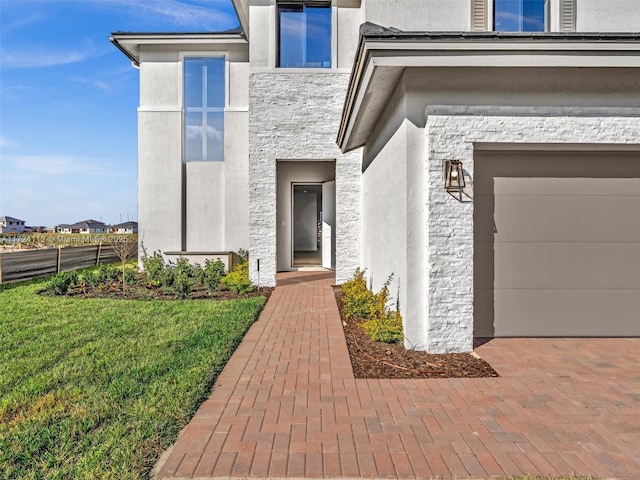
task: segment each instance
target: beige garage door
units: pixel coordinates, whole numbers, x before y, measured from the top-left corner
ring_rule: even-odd
[[[474,201],[474,306],[475,336],[640,336],[640,156],[636,154],[584,153],[525,153],[481,152],[475,158]]]

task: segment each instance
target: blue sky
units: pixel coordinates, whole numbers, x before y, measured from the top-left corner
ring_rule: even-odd
[[[189,32],[220,31],[236,27],[238,22],[230,0],[0,0],[0,215],[8,215],[25,220],[27,224],[52,226],[91,218],[110,223],[137,219],[137,138],[138,74],[129,61],[108,39],[112,31],[155,32]]]

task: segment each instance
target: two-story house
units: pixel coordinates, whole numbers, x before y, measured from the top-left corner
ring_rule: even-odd
[[[20,219],[8,216],[2,216],[0,219],[0,233],[21,233],[25,232],[25,221]]]
[[[640,276],[634,259],[640,255],[640,118],[640,33],[640,4],[633,0],[351,0],[316,1],[234,0],[241,28],[230,32],[185,34],[114,32],[112,40],[140,70],[139,145],[139,237],[147,249],[186,255],[249,248],[251,278],[261,285],[275,285],[276,272],[318,265],[335,269],[338,284],[349,278],[357,266],[365,268],[376,289],[393,273],[405,325],[405,346],[435,352],[471,351],[474,336],[640,336]],[[181,225],[181,229],[166,231],[167,223]]]

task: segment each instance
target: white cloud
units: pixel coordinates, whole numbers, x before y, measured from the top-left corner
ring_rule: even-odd
[[[180,27],[188,27],[194,30],[205,28],[209,30],[220,24],[234,26],[238,24],[235,14],[231,6],[231,0],[208,0],[201,2],[189,3],[177,0],[101,0],[105,4],[112,6],[117,5],[128,10],[132,14],[149,20],[150,14]]]
[[[203,126],[191,125],[186,125],[186,136],[191,139],[196,138],[201,138]],[[206,126],[207,136],[210,139],[222,140],[223,136],[223,132],[210,125]]]
[[[70,77],[71,81],[81,84],[90,85],[98,89],[109,92],[113,90],[112,86],[108,83],[104,81],[83,77]]]
[[[0,147],[6,147],[15,146],[15,143],[8,139],[6,136],[0,135]]]
[[[2,155],[3,168],[6,172],[7,165],[11,165],[16,174],[24,173],[41,177],[45,177],[68,176],[73,175],[119,176],[122,174],[116,170],[110,168],[108,164],[100,161],[87,159],[81,159],[68,156],[48,154],[42,155]]]
[[[82,62],[89,59],[99,57],[109,52],[105,50],[99,52],[91,43],[87,43],[83,48],[72,50],[53,50],[37,47],[23,48],[20,50],[10,50],[2,49],[0,52],[0,62],[3,69],[22,68],[47,67],[63,65]]]

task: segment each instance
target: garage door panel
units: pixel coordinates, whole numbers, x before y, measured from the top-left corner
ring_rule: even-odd
[[[494,311],[494,292],[493,288],[480,288],[477,286],[474,287],[474,336],[481,337],[492,337],[495,335],[494,324],[494,320],[495,316]]]
[[[638,194],[640,179],[611,178],[507,178],[494,178],[494,185],[495,195],[525,195],[548,196],[609,196],[613,193],[620,196],[633,196]]]
[[[640,290],[619,291],[609,291],[595,290],[590,292],[566,290],[506,290],[495,289],[495,336],[640,336]]]
[[[509,177],[494,177],[488,180],[483,175],[482,180],[474,182],[474,195],[481,195],[544,195],[561,196],[565,195],[592,196],[610,196],[614,191],[616,195],[627,196],[632,196],[637,194],[640,183],[640,178],[571,178],[543,177],[539,176],[531,178]]]
[[[476,335],[515,336],[640,336],[640,155],[609,153],[482,152],[476,156],[474,168],[474,331]]]
[[[585,289],[640,289],[640,244],[599,244],[537,243],[523,242],[494,245],[487,243],[479,243],[475,244],[474,265],[476,272],[486,272],[475,275],[477,288],[491,288],[492,284],[496,288],[562,288]],[[493,275],[487,271],[493,269]]]
[[[537,153],[517,152],[483,152],[476,154],[476,160],[473,186],[475,195],[530,194],[561,194],[565,192],[571,194],[610,195],[610,188],[622,195],[634,195],[637,191],[637,185],[640,180],[640,156],[636,153],[578,152],[541,152]],[[541,179],[548,180],[539,184],[535,183]]]
[[[547,242],[640,242],[640,224],[637,220],[637,212],[640,212],[640,196],[495,196],[494,226],[496,242],[517,242],[522,241]]]

